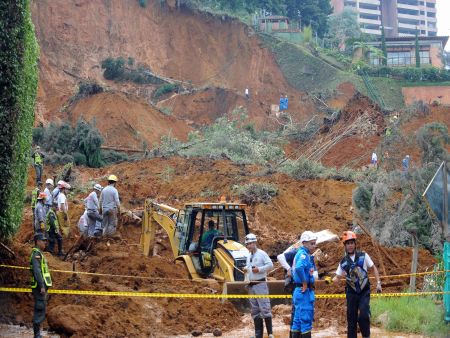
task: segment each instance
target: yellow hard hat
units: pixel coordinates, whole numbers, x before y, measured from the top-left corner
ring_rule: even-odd
[[[109,175],[108,179],[106,180],[111,181],[117,182],[118,180],[117,176],[113,175]]]

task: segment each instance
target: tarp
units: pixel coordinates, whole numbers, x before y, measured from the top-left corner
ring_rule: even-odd
[[[316,244],[318,244],[329,241],[339,241],[339,236],[333,233],[329,230],[323,230],[321,231],[313,233],[317,236],[317,239]],[[289,250],[293,249],[297,249],[301,246],[301,242],[299,241],[292,245],[288,248]]]
[[[448,272],[450,269],[450,243],[445,241],[444,246],[443,256],[444,264],[444,268],[447,272],[446,273],[446,277],[444,285],[444,292],[450,292],[450,272]],[[443,299],[444,303],[445,315],[445,320],[450,323],[450,294],[444,294]]]
[[[428,205],[438,220],[442,222],[444,217],[443,202],[444,196],[443,191],[443,182],[444,164],[443,162],[436,172],[434,176],[428,186],[423,195],[427,201]],[[446,170],[447,178],[447,191],[449,191],[450,176],[448,170]],[[450,197],[448,203],[450,211]]]
[[[281,97],[280,99],[279,106],[279,110],[280,112],[288,109],[288,103],[289,101],[287,97]]]

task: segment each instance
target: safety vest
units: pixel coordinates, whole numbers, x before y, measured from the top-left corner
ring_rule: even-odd
[[[34,164],[37,165],[42,165],[43,162],[41,154],[39,152],[35,152],[34,155]]]
[[[49,209],[46,216],[46,231],[49,231],[51,227],[52,221],[57,232],[59,229],[59,222],[56,214],[54,210],[53,209]]]
[[[32,192],[31,201],[31,208],[34,209],[36,208],[37,200],[38,196],[40,192],[39,188],[35,188]]]
[[[355,252],[355,259],[353,262],[348,254],[343,258],[340,264],[342,269],[346,272],[346,278],[347,286],[349,287],[357,293],[359,293],[369,286],[370,287],[367,271],[364,268],[365,252]]]
[[[47,287],[51,287],[52,285],[51,275],[50,275],[47,262],[44,256],[41,251],[37,248],[33,248],[32,251],[30,258],[31,279],[31,288],[36,288],[37,286],[37,282],[35,278],[34,279],[32,262],[34,255],[34,253],[38,253],[41,257],[41,271],[43,278],[44,282]]]

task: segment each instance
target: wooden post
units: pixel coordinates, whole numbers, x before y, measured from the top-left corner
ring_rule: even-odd
[[[411,233],[412,239],[413,249],[412,262],[411,266],[410,287],[410,292],[415,292],[416,290],[416,277],[418,261],[418,244],[417,235],[415,231]]]

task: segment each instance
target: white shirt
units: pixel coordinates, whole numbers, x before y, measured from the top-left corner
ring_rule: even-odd
[[[45,203],[43,204],[50,206],[52,205],[52,199],[53,201],[52,194],[47,186],[44,191],[44,192],[46,195]]]
[[[100,199],[103,213],[104,212],[116,208],[120,208],[120,202],[118,192],[116,188],[112,185],[109,185],[102,190]]]
[[[250,253],[248,257],[247,256],[246,266],[248,270],[248,275],[250,281],[260,280],[267,277],[267,272],[273,268],[273,264],[270,258],[265,251],[262,250],[258,248],[254,254]],[[259,268],[259,273],[252,273],[252,266]]]
[[[87,210],[93,210],[97,211],[99,207],[99,201],[97,195],[98,194],[94,191],[92,191],[85,200]]]
[[[58,206],[58,211],[67,212],[68,210],[67,198],[63,192],[60,192],[58,195],[58,200],[57,198]],[[61,209],[61,204],[64,204],[64,207],[62,208]]]
[[[247,87],[245,90],[245,95],[249,95],[249,90]]]
[[[372,260],[368,254],[366,252],[363,266],[363,269],[367,271],[374,266],[374,264]],[[341,264],[340,263],[336,271],[336,275],[341,276],[346,276],[346,272],[341,268]],[[355,254],[351,255],[350,254],[350,258],[354,263],[355,258]]]
[[[377,161],[377,154],[376,153],[372,153],[372,161]]]

